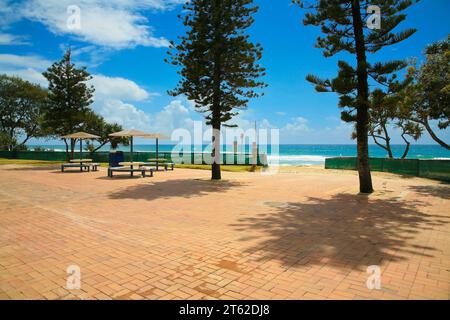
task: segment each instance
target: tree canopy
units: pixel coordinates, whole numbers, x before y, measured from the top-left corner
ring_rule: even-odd
[[[358,155],[358,168],[361,193],[371,193],[373,190],[369,162],[368,136],[370,115],[370,98],[369,79],[381,85],[385,85],[389,75],[398,71],[405,66],[402,61],[392,61],[371,63],[367,58],[368,54],[373,54],[385,47],[395,44],[408,38],[414,33],[416,29],[408,29],[398,32],[393,31],[407,16],[402,12],[414,2],[410,0],[378,0],[370,1],[350,0],[318,0],[309,2],[298,0],[293,0],[293,2],[308,10],[303,21],[305,25],[319,26],[323,35],[317,38],[316,47],[322,49],[324,57],[330,57],[344,51],[354,56],[356,61],[356,67],[341,59],[338,63],[338,76],[333,79],[322,79],[314,75],[308,75],[306,79],[313,84],[318,92],[336,92],[339,96],[339,107],[343,109],[341,116],[343,121],[355,123]],[[366,23],[371,14],[366,11],[368,4],[379,6],[381,23],[378,28],[369,28]]]
[[[38,85],[29,82],[17,77],[5,75],[0,75],[0,130],[2,137],[1,147],[11,150],[16,148],[20,148],[31,138],[46,136],[47,132],[43,124],[43,119],[46,108],[47,91]]]
[[[48,92],[48,102],[47,111],[45,117],[45,124],[49,129],[50,134],[57,137],[72,133],[81,129],[85,121],[89,108],[93,101],[94,86],[88,86],[87,82],[92,78],[85,67],[77,68],[71,60],[71,50],[68,49],[61,60],[52,64],[43,75],[49,81]],[[72,139],[70,147],[71,155],[73,155],[76,140]],[[66,152],[68,149],[68,144],[65,138]]]
[[[94,90],[93,86],[88,86],[86,82],[92,78],[85,68],[77,68],[71,61],[71,53],[68,49],[62,60],[54,63],[43,73],[49,82],[48,90],[17,77],[4,75],[0,75],[0,147],[10,150],[15,149],[26,149],[25,143],[31,138],[50,137],[58,137],[79,131],[85,131],[100,136],[98,146],[90,145],[91,151],[95,152],[106,144],[110,143],[115,149],[119,143],[128,144],[128,138],[110,138],[109,134],[123,129],[118,123],[109,123],[101,116],[95,113],[90,107]],[[73,156],[76,139],[71,139],[70,144],[71,155]],[[66,145],[66,152],[69,153],[69,145],[67,139],[63,139]]]
[[[123,130],[122,126],[116,123],[109,123],[101,116],[92,111],[88,111],[86,115],[82,129],[82,131],[88,132],[95,135],[99,136],[101,138],[96,139],[100,144],[96,146],[93,144],[88,142],[86,145],[90,152],[95,152],[101,148],[108,143],[110,143],[112,149],[117,149],[118,144],[129,145],[129,139],[126,137],[109,137],[110,133],[118,132]]]
[[[436,121],[439,129],[443,130],[449,127],[450,123],[450,35],[447,40],[435,42],[425,49],[426,59],[424,63],[419,67],[413,66],[409,68],[408,76],[414,84],[408,87],[404,97],[404,107],[410,114],[413,121],[423,126],[433,139],[443,147],[450,150],[450,146],[449,142],[444,142],[432,128],[430,122]]]
[[[264,83],[258,79],[265,74],[265,69],[258,64],[262,56],[262,47],[250,41],[246,31],[253,24],[254,20],[252,16],[258,9],[251,0],[192,0],[184,5],[185,16],[182,21],[187,28],[186,34],[180,38],[181,42],[177,45],[173,44],[168,61],[174,65],[180,67],[179,74],[181,78],[176,88],[168,93],[175,96],[182,94],[195,103],[197,111],[205,113],[206,123],[213,127],[213,150],[212,179],[220,179],[220,133],[221,126],[232,126],[229,122],[240,110],[245,108],[250,99],[260,96],[262,93],[256,89],[265,87]]]

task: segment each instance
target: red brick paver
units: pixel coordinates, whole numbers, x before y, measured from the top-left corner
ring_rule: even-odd
[[[51,168],[18,169],[14,166],[0,166],[0,299],[427,299],[450,299],[450,186],[429,180],[414,178],[402,178],[385,174],[375,174],[376,193],[368,197],[356,195],[356,173],[309,169],[275,175],[225,172],[223,182],[211,182],[207,171],[177,169],[173,172],[156,173],[154,178],[136,179],[108,179],[104,170],[97,173],[61,173]],[[76,290],[65,289],[68,265],[78,265],[81,271],[81,288]],[[381,290],[369,290],[366,285],[369,265],[378,265],[381,269]]]

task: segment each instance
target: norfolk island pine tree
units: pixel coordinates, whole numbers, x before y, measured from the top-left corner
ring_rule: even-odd
[[[340,98],[339,107],[344,108],[341,114],[342,120],[348,122],[356,122],[356,132],[359,184],[361,193],[372,193],[373,189],[369,161],[369,155],[368,136],[370,99],[369,78],[375,79],[384,74],[392,72],[395,65],[389,62],[370,64],[366,55],[375,53],[387,46],[403,41],[415,33],[416,29],[409,29],[399,32],[392,32],[407,16],[401,12],[417,1],[407,0],[375,0],[371,1],[351,0],[318,0],[309,2],[300,0],[292,0],[302,7],[313,11],[307,13],[303,21],[305,25],[320,26],[325,37],[319,37],[316,43],[316,47],[321,48],[325,57],[330,57],[345,50],[356,58],[356,69],[343,60],[338,62],[339,72],[337,77],[331,80],[325,80],[313,75],[308,75],[307,80],[314,84],[317,92],[337,92]],[[380,10],[381,26],[377,29],[369,29],[365,23],[371,14],[365,11],[369,5],[376,5]]]
[[[252,15],[257,12],[258,7],[253,6],[253,0],[192,0],[184,5],[183,9],[187,12],[184,18],[180,16],[188,30],[184,36],[180,37],[181,43],[176,45],[172,42],[172,48],[166,61],[181,68],[178,72],[181,78],[176,88],[168,93],[174,96],[183,94],[190,100],[195,102],[196,110],[205,114],[206,124],[212,126],[213,132],[213,147],[212,180],[221,180],[220,161],[220,133],[221,127],[231,127],[235,126],[227,123],[241,110],[246,108],[250,99],[255,98],[264,94],[256,90],[267,86],[259,78],[265,75],[265,70],[258,63],[262,56],[262,47],[250,41],[246,31],[254,22]]]

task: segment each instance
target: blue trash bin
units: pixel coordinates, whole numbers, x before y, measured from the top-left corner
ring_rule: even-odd
[[[114,152],[111,152],[109,155],[109,166],[112,167],[118,167],[120,162],[124,162],[124,155],[122,151],[118,151]]]

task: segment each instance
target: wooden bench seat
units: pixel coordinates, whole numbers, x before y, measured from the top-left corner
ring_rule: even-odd
[[[90,165],[92,164],[84,163],[85,164],[77,163],[66,163],[61,165],[61,172],[64,172],[66,168],[79,168],[81,172],[84,169],[89,172],[90,170]]]
[[[146,166],[153,166],[158,168],[159,167],[164,167],[164,170],[168,172],[169,166],[171,171],[175,170],[174,169],[174,163],[172,162],[166,162],[158,163],[158,164],[155,162],[147,162],[143,165]]]
[[[130,167],[112,167],[108,168],[108,176],[112,178],[113,176],[113,172],[128,172],[131,174],[135,172],[136,172],[140,173],[142,177],[146,177],[146,172],[150,172],[150,177],[153,177],[153,172],[155,171],[151,168],[143,167],[135,168],[131,169]]]

